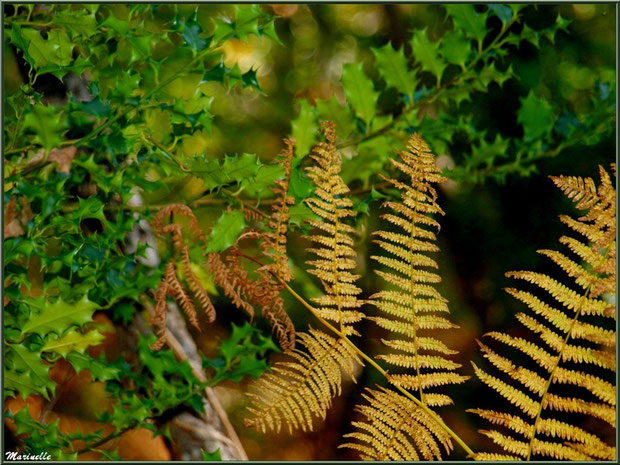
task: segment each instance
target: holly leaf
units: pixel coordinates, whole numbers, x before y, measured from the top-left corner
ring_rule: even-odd
[[[255,198],[260,198],[266,196],[272,195],[270,188],[273,186],[275,181],[284,178],[284,166],[280,164],[275,164],[273,165],[266,165],[262,166],[254,178],[244,180],[242,183],[243,189],[246,195]]]
[[[193,158],[190,163],[192,174],[202,179],[206,188],[210,190],[229,184],[234,183],[253,178],[257,175],[262,165],[255,154],[244,154],[239,156],[226,157],[224,161],[220,163],[218,160],[208,160],[204,156]]]
[[[62,131],[61,124],[61,116],[59,110],[50,106],[40,104],[32,107],[32,111],[26,114],[24,118],[24,128],[35,132],[35,141],[48,151],[60,144]]]
[[[401,47],[398,51],[394,49],[392,45],[388,43],[383,47],[373,49],[377,65],[379,72],[388,86],[396,88],[399,92],[408,96],[411,102],[417,84],[415,73],[409,69],[407,61],[404,52],[404,47]]]
[[[198,23],[195,11],[185,23],[184,22],[182,36],[186,43],[190,46],[193,51],[200,51],[204,50],[207,46],[209,42],[205,38],[200,36],[202,29],[199,23]]]
[[[475,9],[473,5],[461,4],[452,4],[445,6],[449,16],[452,17],[455,27],[462,28],[469,37],[476,39],[480,47],[487,33],[486,22],[488,13],[478,13]]]
[[[38,311],[33,313],[29,319],[22,328],[22,334],[33,333],[43,335],[50,333],[60,334],[66,329],[72,326],[81,326],[92,320],[92,316],[94,312],[100,306],[90,301],[85,294],[80,300],[74,304],[65,303],[60,297],[55,303],[50,303],[46,301],[42,304],[38,301],[31,300],[33,307],[38,308]]]
[[[463,35],[455,31],[450,31],[443,36],[440,45],[440,52],[444,59],[449,63],[458,65],[464,68],[471,51],[470,41],[466,39]]]
[[[54,13],[51,20],[52,23],[59,26],[68,32],[71,38],[78,36],[90,37],[97,26],[94,12],[90,12],[86,9],[81,9],[77,10],[60,10]]]
[[[215,375],[211,378],[210,383],[215,384],[221,380],[229,379],[237,383],[247,376],[256,378],[269,368],[264,357],[268,351],[280,351],[271,338],[263,336],[258,329],[246,322],[243,326],[232,325],[233,329],[231,336],[220,344],[219,351],[221,356],[213,360],[203,358],[203,366],[215,369]]]
[[[497,4],[489,4],[488,7],[501,21],[504,25],[508,23],[512,20],[513,16],[512,10],[509,6]]]
[[[415,60],[421,64],[422,70],[430,72],[436,76],[438,86],[439,85],[443,72],[446,67],[446,63],[441,58],[439,53],[437,53],[439,47],[439,43],[433,42],[430,41],[427,35],[426,29],[422,30],[415,30],[411,40],[411,44]]]
[[[205,461],[222,461],[221,452],[219,448],[213,452],[209,452],[203,449],[201,449],[202,455],[202,460]]]
[[[349,107],[340,103],[337,97],[334,94],[329,100],[316,100],[315,105],[320,120],[331,120],[336,124],[336,128],[339,135],[345,141],[351,133],[355,130],[355,122],[354,117]]]
[[[33,60],[35,68],[40,68],[50,63],[54,63],[60,66],[68,66],[72,61],[73,45],[66,32],[62,29],[53,29],[44,33],[37,29],[25,28],[20,31],[22,35],[28,43],[27,51],[29,55]]]
[[[222,214],[215,224],[208,238],[208,246],[206,250],[207,253],[220,252],[225,250],[232,246],[246,226],[245,220],[242,212],[238,210],[227,211]]]
[[[33,393],[37,393],[49,400],[48,390],[52,390],[55,384],[49,376],[49,372],[50,366],[44,363],[39,352],[30,351],[27,347],[22,344],[11,344],[6,350],[5,355],[9,362],[5,364],[5,389],[10,389],[20,394],[24,399],[29,395]]]
[[[108,362],[103,353],[100,359],[93,358],[89,355],[73,351],[68,353],[66,359],[78,373],[86,369],[91,373],[93,380],[106,381],[114,379],[118,380],[121,373],[125,373],[130,372],[131,367],[122,356],[114,362]]]
[[[300,110],[297,117],[292,121],[292,137],[296,140],[295,151],[297,157],[301,158],[306,156],[316,141],[316,137],[318,130],[318,125],[316,121],[316,117],[315,110],[306,99],[305,100],[300,101]]]
[[[521,107],[518,112],[518,116],[517,121],[523,125],[525,141],[532,141],[540,138],[548,134],[552,129],[554,122],[553,112],[549,103],[542,99],[537,98],[531,90],[527,97],[521,100]]]
[[[71,329],[60,337],[52,335],[50,337],[41,350],[44,352],[53,352],[58,354],[63,357],[66,357],[69,352],[73,352],[84,353],[88,347],[99,344],[103,341],[104,337],[98,330],[91,330],[84,334],[75,329]]]
[[[298,164],[294,164],[291,174],[289,185],[289,193],[294,196],[296,200],[302,200],[308,198],[314,191],[314,186],[307,176],[305,174],[302,168]]]
[[[379,95],[374,89],[374,85],[371,79],[364,73],[362,63],[352,63],[343,65],[342,82],[347,100],[356,113],[366,124],[368,129],[376,113],[376,106]]]

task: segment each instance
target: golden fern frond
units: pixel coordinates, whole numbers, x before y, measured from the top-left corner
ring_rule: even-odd
[[[271,373],[264,374],[254,385],[255,392],[249,394],[252,399],[252,406],[247,408],[253,415],[244,421],[246,426],[253,426],[264,432],[268,429],[279,431],[283,424],[287,424],[291,432],[300,427],[303,431],[312,430],[314,417],[325,418],[326,413],[331,404],[332,397],[340,394],[343,370],[353,378],[355,366],[362,363],[358,356],[343,339],[333,337],[317,330],[310,329],[308,333],[298,333],[299,344],[307,351],[295,350],[289,354],[292,360],[275,363]]]
[[[362,395],[369,403],[357,406],[356,410],[366,417],[367,422],[355,422],[351,423],[359,430],[344,436],[356,441],[338,446],[358,450],[363,460],[387,460],[406,461],[429,460],[441,460],[441,445],[448,453],[452,448],[449,436],[430,415],[412,400],[388,389],[381,388],[380,390],[367,389],[368,394]]]
[[[521,352],[533,361],[533,369],[525,368],[498,354],[483,343],[479,343],[483,356],[500,372],[505,375],[506,381],[491,375],[474,365],[475,372],[480,379],[516,407],[525,416],[481,409],[469,410],[495,425],[504,428],[508,433],[492,430],[482,432],[511,456],[529,459],[534,456],[566,460],[615,460],[616,450],[598,435],[577,425],[580,418],[554,418],[554,414],[561,412],[593,417],[599,435],[605,422],[615,429],[616,423],[615,346],[615,307],[610,302],[615,300],[616,277],[615,268],[616,246],[616,193],[609,174],[600,167],[601,182],[597,188],[593,180],[574,177],[552,177],[555,184],[582,209],[589,210],[578,220],[563,215],[560,219],[573,230],[586,238],[588,242],[565,236],[559,240],[577,257],[578,261],[562,253],[550,250],[538,251],[559,266],[580,290],[575,290],[544,274],[526,271],[507,273],[509,277],[520,279],[540,289],[544,297],[540,298],[529,292],[515,289],[507,289],[508,293],[529,307],[533,315],[518,312],[517,319],[539,343],[497,332],[486,334],[491,338]],[[562,385],[572,385],[576,397],[565,397],[552,392]],[[485,461],[496,454],[479,453],[474,458]]]
[[[264,431],[268,428],[279,430],[284,423],[291,429],[312,430],[314,417],[324,418],[333,396],[341,393],[342,369],[353,378],[353,369],[361,362],[345,337],[335,338],[317,330],[297,335],[305,351],[296,350],[291,353],[289,361],[277,363],[272,373],[263,375],[256,384],[257,395],[253,393],[252,418],[246,420],[246,425],[255,426]],[[343,222],[348,216],[353,216],[352,203],[346,196],[348,189],[340,177],[341,161],[335,146],[335,131],[333,123],[323,124],[326,142],[321,142],[312,150],[312,157],[318,165],[309,168],[310,177],[316,186],[315,197],[307,200],[309,207],[323,220],[310,222],[319,231],[309,238],[317,247],[309,250],[317,255],[318,259],[309,263],[315,267],[309,271],[320,279],[325,289],[325,295],[313,300],[321,306],[316,311],[321,318],[336,322],[343,335],[357,334],[352,325],[364,316],[358,310],[363,303],[356,296],[362,291],[352,283],[359,278],[349,271],[355,267],[353,242],[349,235],[355,230]]]
[[[401,192],[400,202],[390,201],[384,203],[391,211],[380,216],[398,231],[375,231],[376,242],[386,254],[370,257],[387,270],[375,270],[386,282],[393,285],[394,289],[381,291],[371,296],[372,302],[379,310],[379,316],[372,318],[378,325],[394,334],[388,339],[381,340],[390,351],[378,357],[399,369],[407,369],[409,373],[388,375],[388,379],[393,385],[414,391],[419,397],[420,405],[410,398],[390,390],[370,391],[371,395],[365,397],[369,404],[356,407],[366,418],[367,422],[354,422],[357,431],[346,436],[357,440],[343,446],[358,450],[362,458],[370,460],[428,460],[441,459],[440,443],[448,453],[451,448],[450,436],[444,426],[424,409],[452,404],[451,398],[444,394],[429,392],[430,388],[463,382],[469,378],[456,372],[461,365],[446,357],[458,353],[450,349],[432,333],[424,334],[426,330],[449,329],[458,327],[442,315],[449,313],[447,302],[433,286],[441,278],[431,270],[438,268],[437,263],[426,254],[440,250],[434,243],[440,225],[431,215],[444,214],[437,203],[437,194],[433,185],[444,180],[432,154],[423,139],[415,134],[410,139],[406,150],[400,153],[400,161],[391,160],[393,165],[408,178],[408,183],[383,177],[389,183]]]
[[[309,198],[306,202],[309,208],[322,219],[308,222],[318,231],[308,238],[317,246],[307,250],[316,255],[318,259],[306,262],[313,267],[307,271],[320,279],[325,289],[325,295],[312,300],[319,305],[318,312],[322,318],[337,323],[341,332],[346,335],[358,334],[351,325],[362,319],[363,314],[358,310],[364,303],[356,297],[362,292],[354,283],[359,277],[349,271],[356,267],[355,257],[356,253],[352,247],[353,241],[350,236],[355,233],[355,229],[344,222],[347,217],[355,216],[352,202],[347,196],[349,189],[340,176],[341,159],[335,145],[336,137],[334,123],[328,122],[323,124],[325,142],[320,142],[313,148],[311,156],[317,164],[308,169],[309,176],[316,188],[314,197]]]
[[[427,403],[426,395],[432,395],[431,401],[439,399],[443,406],[446,399],[424,391],[427,387],[463,382],[468,378],[453,372],[461,366],[445,357],[454,353],[433,335],[421,335],[424,330],[448,329],[458,327],[441,315],[449,312],[447,302],[432,285],[440,281],[440,277],[430,270],[437,268],[437,263],[426,254],[440,250],[435,244],[435,231],[439,229],[439,224],[431,215],[444,214],[437,202],[437,195],[434,185],[445,180],[435,162],[435,158],[422,138],[414,134],[410,139],[406,150],[400,153],[400,160],[391,160],[393,165],[409,179],[407,183],[393,179],[383,178],[401,192],[401,202],[389,201],[384,204],[392,210],[381,217],[396,228],[398,232],[378,231],[373,234],[379,238],[375,241],[386,254],[370,257],[387,269],[376,273],[389,283],[395,286],[394,290],[381,291],[370,298],[380,311],[380,316],[373,318],[378,325],[406,340],[402,341],[389,339],[383,342],[394,351],[379,357],[391,365],[412,370],[411,374],[391,376],[391,380],[399,385],[418,391],[421,401]]]

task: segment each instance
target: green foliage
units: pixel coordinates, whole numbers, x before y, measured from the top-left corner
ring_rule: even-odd
[[[147,338],[139,338],[137,360],[129,366],[126,353],[113,360],[104,354],[94,358],[88,350],[104,341],[104,334],[92,323],[95,313],[104,313],[118,326],[131,326],[137,311],[142,309],[163,272],[163,264],[154,268],[145,264],[146,244],[127,241],[137,227],[152,218],[152,208],[134,210],[129,200],[138,192],[145,198],[172,195],[176,186],[198,178],[202,186],[199,195],[236,185],[258,196],[284,173],[260,162],[254,153],[216,159],[205,154],[205,137],[215,129],[211,107],[214,90],[234,93],[261,92],[255,69],[242,72],[238,65],[225,66],[223,48],[230,39],[250,40],[251,35],[277,41],[273,18],[261,5],[210,8],[206,5],[182,5],[66,4],[34,9],[22,4],[4,19],[9,52],[23,62],[26,80],[7,94],[4,121],[5,203],[15,203],[15,209],[4,219],[12,222],[4,241],[5,285],[5,332],[4,361],[5,397],[38,394],[53,402],[56,385],[49,372],[62,357],[78,372],[87,370],[95,381],[103,382],[114,406],[98,419],[113,426],[116,436],[129,428],[154,427],[150,421],[184,405],[201,412],[203,387],[195,378],[187,362],[179,363],[170,350],[152,351]],[[73,440],[81,439],[86,445],[82,453],[105,438],[101,432],[84,435],[62,432],[57,423],[38,423],[24,409],[14,416],[18,432],[30,433],[19,448],[48,451],[54,459],[76,459]],[[235,196],[227,193],[231,208],[216,220],[210,235],[210,250],[221,251],[232,245],[246,224]],[[76,90],[50,98],[48,86],[40,84],[70,77],[84,78]],[[256,374],[260,367],[240,369]],[[105,452],[104,458],[117,458],[114,452]]]
[[[220,449],[216,449],[214,452],[210,452],[203,450],[202,451],[202,460],[205,461],[222,461]]]
[[[568,148],[582,144],[596,144],[611,134],[611,126],[599,126],[603,112],[610,121],[615,115],[614,105],[606,104],[594,87],[586,90],[592,96],[588,104],[573,109],[570,102],[557,99],[550,101],[539,82],[526,82],[511,57],[522,47],[530,46],[535,50],[554,44],[557,35],[569,31],[570,21],[557,14],[554,22],[544,27],[532,26],[529,9],[521,5],[475,5],[451,4],[443,6],[445,21],[439,27],[414,29],[408,41],[409,47],[401,47],[398,51],[389,43],[373,48],[374,64],[366,67],[360,62],[343,65],[341,81],[348,106],[339,111],[333,96],[330,106],[335,117],[329,117],[325,100],[316,100],[316,114],[306,107],[293,122],[294,133],[304,133],[304,128],[313,129],[318,119],[336,120],[343,146],[354,146],[358,153],[343,165],[344,180],[349,183],[358,181],[366,187],[376,174],[387,171],[385,153],[403,148],[407,135],[414,131],[423,134],[434,152],[451,158],[455,167],[444,171],[446,176],[457,181],[480,182],[490,178],[501,182],[513,174],[527,176],[533,173],[541,159],[557,156]],[[501,116],[518,122],[523,129],[523,136],[505,133],[496,123],[500,112],[511,112],[510,107],[500,110],[489,99],[515,100],[514,114]],[[586,71],[609,90],[616,86],[611,70],[600,67]],[[387,87],[377,86],[364,69],[375,68]],[[393,101],[392,88],[398,92],[398,98],[391,107],[377,103]],[[567,127],[569,115],[580,122]],[[364,124],[349,124],[358,117]]]
[[[224,380],[230,380],[237,382],[247,376],[256,378],[269,369],[265,356],[270,351],[279,352],[278,348],[270,337],[263,336],[259,330],[246,322],[243,326],[232,325],[232,332],[229,338],[223,341],[219,347],[220,356],[215,359],[203,359],[204,366],[213,370],[214,373],[208,384],[214,385]]]

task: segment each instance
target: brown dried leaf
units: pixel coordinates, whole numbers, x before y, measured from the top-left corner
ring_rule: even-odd
[[[57,163],[57,171],[60,173],[69,174],[71,165],[73,159],[77,154],[77,149],[74,145],[60,149],[52,149],[48,156],[48,161]]]

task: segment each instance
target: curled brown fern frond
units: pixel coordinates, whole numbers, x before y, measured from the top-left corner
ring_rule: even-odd
[[[252,405],[248,409],[253,416],[245,420],[245,425],[255,427],[264,432],[268,429],[279,431],[284,424],[288,425],[290,432],[300,427],[303,431],[312,430],[314,417],[324,418],[334,396],[340,394],[343,370],[353,377],[355,365],[361,363],[354,351],[341,339],[330,336],[318,330],[310,329],[308,333],[298,333],[299,343],[306,351],[295,350],[290,354],[290,361],[276,363],[272,368],[273,372],[264,374],[254,385],[254,392],[249,394],[252,399]]]
[[[253,285],[248,278],[248,273],[242,265],[238,256],[233,254],[226,257],[226,262],[225,264],[219,254],[213,253],[207,255],[207,263],[217,285],[222,288],[226,296],[230,299],[235,306],[243,310],[252,318],[254,315],[254,307],[249,303],[249,299],[247,295],[247,286]]]
[[[172,240],[173,256],[167,265],[162,279],[155,294],[156,304],[152,321],[157,330],[159,338],[153,347],[156,351],[165,344],[166,313],[167,307],[166,301],[168,294],[175,299],[186,315],[190,323],[199,331],[201,330],[194,301],[195,298],[209,323],[215,320],[215,309],[208,295],[192,269],[188,245],[183,236],[183,228],[180,224],[172,222],[166,224],[167,221],[173,221],[173,215],[179,215],[187,218],[187,226],[194,236],[206,243],[206,238],[200,227],[198,222],[190,208],[184,205],[174,204],[162,208],[155,216],[153,225],[159,238],[170,233]],[[189,286],[191,294],[183,286],[177,274],[179,267],[182,271],[183,277]]]
[[[508,289],[509,293],[529,307],[534,316],[518,313],[516,318],[532,335],[532,340],[539,339],[543,344],[497,332],[486,335],[521,352],[533,361],[533,369],[525,368],[500,355],[484,344],[480,343],[483,355],[503,376],[493,376],[474,365],[478,377],[520,411],[521,415],[481,409],[470,410],[495,425],[504,428],[506,432],[491,430],[482,432],[512,457],[530,459],[534,456],[566,460],[615,460],[616,450],[599,436],[606,424],[616,428],[615,343],[615,309],[608,298],[615,299],[616,279],[615,267],[616,253],[616,192],[608,173],[601,167],[601,182],[597,188],[593,180],[573,177],[552,177],[553,182],[582,209],[588,210],[584,216],[576,220],[562,215],[561,220],[588,241],[565,236],[560,239],[580,261],[553,250],[538,251],[553,261],[572,279],[579,291],[574,290],[544,274],[524,271],[506,274],[540,288],[545,297],[541,298],[528,291]],[[575,425],[583,415],[595,418],[596,434]],[[561,384],[573,386],[574,397],[553,393]],[[490,454],[476,454],[476,459],[487,460]],[[562,420],[553,417],[563,411]]]
[[[369,403],[357,406],[356,410],[366,417],[367,422],[352,422],[358,431],[344,435],[356,441],[338,446],[358,450],[363,460],[377,460],[382,461],[391,460],[400,461],[441,460],[441,454],[440,444],[448,454],[452,448],[450,437],[430,415],[409,398],[385,388],[378,390],[367,389],[368,394],[362,395]]]
[[[294,197],[288,195],[295,141],[291,139],[284,139],[286,147],[277,159],[284,166],[285,176],[282,180],[277,180],[272,190],[276,196],[276,200],[272,206],[272,214],[269,223],[270,232],[264,234],[263,239],[262,247],[264,255],[273,261],[268,266],[270,270],[277,274],[283,281],[290,281],[292,278],[292,274],[288,265],[288,256],[286,250],[288,222],[290,206],[294,204]]]

